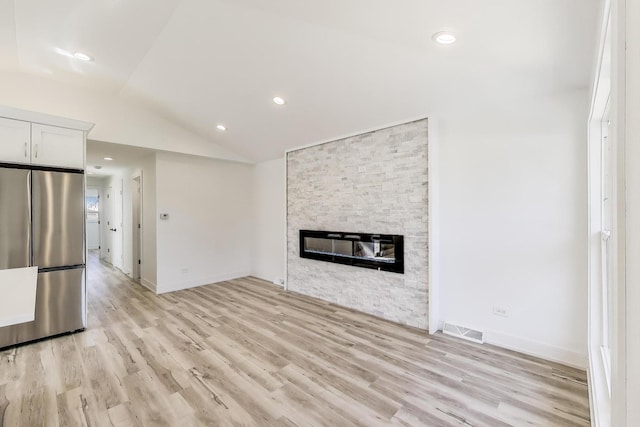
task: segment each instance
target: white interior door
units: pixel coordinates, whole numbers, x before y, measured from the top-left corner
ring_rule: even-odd
[[[141,176],[133,178],[132,185],[132,267],[132,276],[135,280],[139,280],[141,277],[141,240],[142,218],[141,213],[142,209],[141,204]]]
[[[113,263],[113,235],[115,231],[114,217],[113,188],[108,186],[105,196],[103,213],[104,213],[105,230],[104,241],[105,250],[104,252],[105,258],[109,263]]]

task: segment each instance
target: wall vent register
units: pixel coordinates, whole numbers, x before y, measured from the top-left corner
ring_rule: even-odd
[[[300,230],[300,257],[305,258],[354,266],[404,274],[404,258],[403,235],[374,234],[304,230]]]

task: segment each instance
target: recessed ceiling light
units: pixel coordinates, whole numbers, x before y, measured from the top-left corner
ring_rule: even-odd
[[[104,157],[104,160],[111,161],[114,159],[110,157]]]
[[[100,165],[95,165],[94,168],[98,170],[99,170],[103,167]]]
[[[226,127],[223,125],[220,124],[215,127],[220,131],[226,131]]]
[[[445,45],[454,43],[456,40],[456,36],[449,32],[443,31],[441,32],[435,33],[432,38],[435,42],[441,44],[445,44]]]
[[[277,96],[273,98],[273,102],[278,105],[283,105],[287,102],[282,98]]]
[[[81,52],[75,52],[73,55],[74,58],[84,61],[92,61],[93,59],[92,57],[85,53]]]

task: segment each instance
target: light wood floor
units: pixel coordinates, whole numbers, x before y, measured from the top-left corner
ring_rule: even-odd
[[[393,425],[416,426],[539,426],[589,425],[589,412],[585,372],[488,346],[470,344],[440,335],[433,336],[317,300],[290,293],[257,279],[246,278],[157,297],[92,257],[89,268],[88,299],[89,323],[87,331],[0,352],[0,419],[3,426],[236,426],[376,426]]]

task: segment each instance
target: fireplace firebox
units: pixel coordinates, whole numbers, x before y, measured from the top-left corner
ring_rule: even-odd
[[[374,234],[322,231],[300,230],[300,257],[305,258],[354,266],[404,274],[404,258],[403,235]]]

